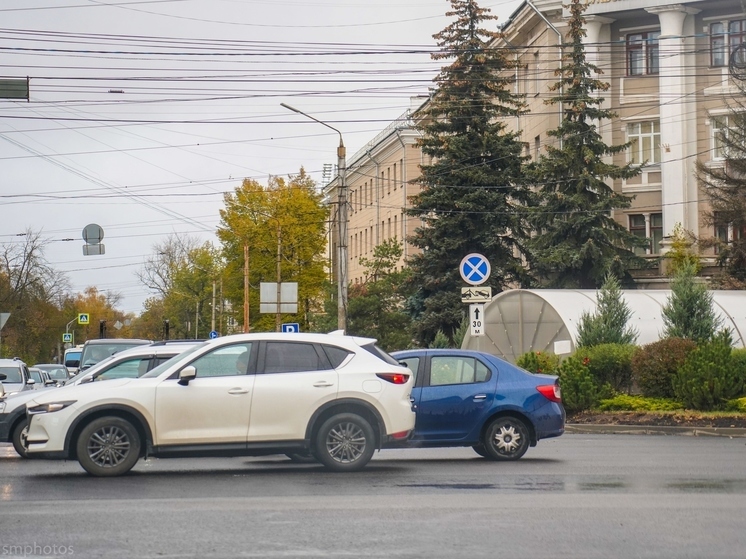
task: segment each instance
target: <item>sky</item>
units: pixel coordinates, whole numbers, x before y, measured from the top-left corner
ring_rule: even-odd
[[[74,294],[94,285],[100,292],[121,297],[117,309],[138,315],[151,292],[136,277],[148,257],[172,235],[213,243],[225,192],[233,192],[246,177],[266,185],[269,176],[287,177],[303,168],[320,185],[325,182],[324,165],[335,165],[339,135],[331,129],[279,106],[286,103],[340,131],[349,159],[385,127],[416,104],[413,98],[426,95],[442,63],[429,58],[436,45],[432,36],[449,24],[447,0],[3,0],[0,4],[0,79],[29,77],[30,101],[0,99],[0,246],[22,242],[25,232],[38,233],[44,241],[46,261],[68,278]],[[92,223],[103,229],[105,254],[83,256],[83,229]],[[495,25],[504,23],[521,2],[513,0],[484,0],[478,4],[499,17]]]

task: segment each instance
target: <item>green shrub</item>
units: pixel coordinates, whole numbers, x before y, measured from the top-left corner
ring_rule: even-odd
[[[741,413],[746,413],[746,397],[741,397],[743,398],[733,399],[728,401],[725,407],[726,411],[731,411]]]
[[[600,390],[596,381],[581,358],[574,355],[562,362],[559,368],[559,374],[563,405],[568,412],[576,412],[594,408],[600,399]]]
[[[559,367],[559,356],[545,352],[538,351],[536,352],[529,352],[522,355],[518,358],[516,364],[527,371],[534,373],[556,374]]]
[[[609,399],[604,399],[599,402],[598,409],[602,411],[671,411],[680,410],[684,408],[681,402],[675,400],[664,398],[648,398],[637,396],[626,395],[622,394]]]
[[[741,396],[744,381],[735,369],[731,357],[731,347],[720,338],[712,342],[703,345],[691,352],[673,379],[673,387],[676,398],[681,400],[688,409],[707,410],[725,409],[728,400]]]
[[[689,354],[696,348],[696,343],[691,340],[679,338],[667,338],[641,347],[632,357],[631,363],[633,383],[637,385],[645,397],[674,398],[672,379]]]
[[[582,359],[586,360],[588,368],[600,387],[608,383],[615,392],[629,392],[632,384],[632,357],[638,349],[635,345],[613,344],[603,344],[594,346],[579,348],[576,354]]]

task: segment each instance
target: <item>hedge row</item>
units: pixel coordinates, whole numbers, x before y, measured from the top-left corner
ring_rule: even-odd
[[[596,408],[600,402],[621,394],[636,394],[669,402],[674,399],[672,406],[680,405],[689,409],[704,410],[720,410],[734,407],[733,400],[746,395],[746,349],[732,349],[728,337],[721,337],[699,346],[691,340],[675,338],[664,339],[641,347],[629,345],[605,344],[579,349],[573,356],[563,359],[547,352],[532,352],[524,354],[517,360],[517,364],[530,372],[556,374],[560,376],[564,407],[570,412]]]

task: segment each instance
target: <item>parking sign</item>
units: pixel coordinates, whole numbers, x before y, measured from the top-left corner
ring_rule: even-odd
[[[286,323],[282,324],[282,332],[287,333],[297,333],[300,331],[299,327],[299,323]]]

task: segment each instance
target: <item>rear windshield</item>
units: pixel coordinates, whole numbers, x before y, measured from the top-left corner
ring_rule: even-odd
[[[0,367],[0,382],[15,383],[22,383],[23,381],[22,375],[19,367],[16,366],[12,367]]]
[[[80,367],[84,370],[99,362],[105,358],[127,349],[145,344],[150,342],[118,340],[107,343],[86,344],[82,351],[80,362]]]
[[[388,364],[401,366],[399,362],[375,344],[371,343],[362,346],[365,350],[371,353]]]

